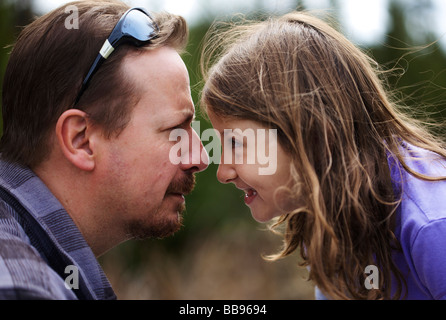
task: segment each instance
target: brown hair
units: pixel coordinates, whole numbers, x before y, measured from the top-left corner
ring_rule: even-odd
[[[2,98],[2,104],[4,131],[0,144],[0,150],[4,159],[33,167],[40,163],[50,153],[52,132],[60,115],[68,109],[73,107],[74,102],[86,74],[106,38],[122,15],[129,7],[121,1],[78,1],[67,4],[39,18],[24,28],[19,36],[11,54],[5,74]],[[97,72],[77,105],[88,114],[92,121],[101,126],[107,136],[118,134],[129,123],[132,107],[136,102],[137,96],[132,86],[132,82],[125,78],[120,62],[129,51],[136,52],[168,45],[180,52],[185,48],[188,36],[186,21],[181,17],[166,13],[157,13],[153,17],[160,29],[160,36],[151,42],[148,48],[138,48],[124,45],[116,50]],[[78,11],[79,29],[67,29],[64,22],[71,13],[66,8],[73,4]]]
[[[408,168],[400,151],[402,140],[446,157],[446,153],[440,142],[417,122],[399,112],[386,91],[376,63],[327,23],[306,13],[294,12],[279,18],[271,18],[266,21],[230,26],[229,30],[222,30],[217,24],[208,34],[202,60],[202,66],[205,83],[201,99],[202,110],[227,119],[249,119],[277,129],[280,144],[290,153],[292,160],[290,167],[293,187],[289,190],[302,205],[280,217],[271,228],[286,225],[283,250],[271,259],[276,259],[289,255],[299,248],[305,266],[310,266],[310,278],[328,297],[344,299],[391,299],[391,292],[395,292],[394,299],[403,296],[405,280],[392,259],[392,251],[400,247],[394,233],[393,216],[401,198],[393,192],[387,160],[387,154],[395,155],[407,171],[419,178],[429,180],[445,179],[440,177],[426,177]],[[369,290],[364,286],[365,268],[369,265],[378,265],[381,271],[379,290]],[[391,288],[392,276],[397,280],[397,288]]]

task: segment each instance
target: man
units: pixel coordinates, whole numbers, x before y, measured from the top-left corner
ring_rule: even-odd
[[[208,167],[200,139],[190,126],[195,112],[191,97],[187,70],[179,55],[187,40],[187,27],[183,18],[168,14],[158,14],[152,18],[145,10],[137,8],[130,9],[119,1],[78,1],[57,9],[33,22],[22,31],[12,52],[5,75],[2,99],[4,131],[0,144],[0,299],[115,299],[115,295],[96,258],[111,248],[128,239],[169,236],[181,227],[181,213],[184,208],[184,196],[193,190],[194,174]],[[181,127],[189,133],[188,145],[200,145],[199,150],[186,149],[179,165],[169,160],[170,149],[178,142],[169,140],[170,130]],[[79,28],[67,28],[67,19],[74,18]]]

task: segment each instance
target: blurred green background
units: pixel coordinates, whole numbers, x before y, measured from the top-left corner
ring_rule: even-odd
[[[129,241],[111,250],[99,259],[119,299],[314,299],[313,286],[306,279],[306,270],[298,266],[299,257],[295,255],[277,262],[267,262],[261,256],[277,252],[281,245],[281,238],[267,230],[266,226],[255,222],[243,202],[243,193],[231,185],[221,185],[216,179],[217,165],[211,164],[207,171],[197,174],[197,188],[186,198],[187,206],[183,229],[172,237],[160,240]],[[425,0],[388,0],[376,1],[375,6],[381,13],[381,18],[374,17],[367,6],[370,0],[307,0],[280,2],[256,0],[245,2],[243,6],[230,5],[231,1],[168,1],[125,1],[132,5],[143,5],[152,11],[176,9],[175,3],[184,7],[190,27],[190,40],[187,52],[183,57],[190,74],[193,98],[198,109],[198,95],[202,84],[198,65],[202,39],[213,20],[230,18],[232,14],[243,12],[249,17],[264,16],[268,14],[280,14],[296,9],[318,10],[318,15],[325,18],[327,13],[338,21],[337,27],[352,40],[378,61],[384,68],[394,70],[388,74],[390,83],[396,94],[413,111],[423,110],[420,115],[439,121],[446,119],[446,109],[443,105],[446,82],[445,25],[442,29],[442,19],[446,13],[445,1]],[[0,0],[0,63],[1,85],[11,45],[24,25],[47,10],[49,5],[60,5],[63,1],[44,1],[23,0],[19,1]],[[198,115],[202,131],[211,126]],[[371,20],[360,20],[369,13]],[[444,130],[440,128],[439,133],[444,134]]]

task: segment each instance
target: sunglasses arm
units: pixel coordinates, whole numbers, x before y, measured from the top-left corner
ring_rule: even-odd
[[[82,85],[81,89],[77,97],[74,105],[75,105],[79,102],[80,98],[84,92],[90,80],[94,74],[99,68],[103,62],[107,59],[114,50],[114,48],[107,39],[104,43],[100,51],[95,60],[91,66],[88,73],[83,82]]]

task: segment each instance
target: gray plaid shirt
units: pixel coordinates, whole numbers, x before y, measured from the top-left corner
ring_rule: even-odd
[[[117,299],[102,269],[90,248],[71,218],[59,202],[40,179],[28,168],[9,163],[0,159],[0,299]]]

